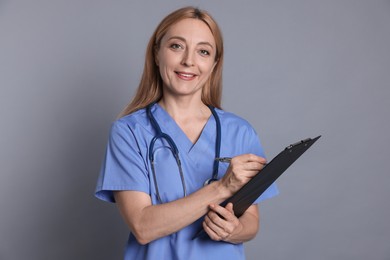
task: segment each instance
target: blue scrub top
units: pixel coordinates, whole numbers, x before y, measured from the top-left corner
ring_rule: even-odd
[[[105,156],[98,180],[95,194],[97,198],[110,202],[115,202],[112,191],[121,190],[130,190],[144,192],[151,196],[152,204],[158,204],[148,153],[149,144],[155,135],[155,131],[150,123],[144,108],[113,122]],[[132,233],[130,233],[125,253],[125,259],[203,259],[245,259],[244,251],[242,243],[237,245],[224,242],[217,242],[207,238],[191,239],[201,226],[202,219],[173,234],[153,241],[146,245],[139,245]],[[210,117],[196,143],[192,143],[176,123],[164,109],[156,103],[151,110],[163,132],[171,136],[178,148],[188,195],[203,187],[203,183],[212,176],[215,153],[216,131],[216,123],[214,117]],[[216,109],[221,122],[221,157],[232,157],[243,154],[250,153],[265,157],[263,149],[256,133],[247,121],[231,113]],[[183,197],[183,189],[178,167],[166,141],[157,140],[154,147],[154,155],[156,176],[160,195],[163,202],[169,202]],[[256,203],[279,194],[276,185],[273,184],[257,199]],[[228,163],[219,163],[218,180],[224,175],[228,167]]]

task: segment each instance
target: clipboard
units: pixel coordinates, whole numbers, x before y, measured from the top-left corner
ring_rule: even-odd
[[[238,191],[231,197],[219,205],[225,207],[229,202],[233,203],[234,214],[239,218],[273,182],[283,174],[293,163],[317,141],[322,136],[318,136],[314,138],[308,138],[288,146],[276,156],[256,175]],[[192,238],[194,239],[205,233],[203,228]]]

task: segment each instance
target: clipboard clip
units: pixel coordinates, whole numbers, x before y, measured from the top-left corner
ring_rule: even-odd
[[[292,144],[287,147],[286,149],[290,149],[298,145],[300,145],[304,143],[306,143],[312,140],[311,138],[307,138],[307,139],[302,140]]]

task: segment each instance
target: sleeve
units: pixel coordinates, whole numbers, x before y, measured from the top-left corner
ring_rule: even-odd
[[[117,121],[113,123],[111,129],[105,155],[100,172],[96,187],[95,194],[96,197],[102,200],[110,202],[115,202],[113,194],[113,191],[124,190],[130,190],[141,191],[149,194],[149,180],[147,168],[145,161],[139,148],[137,140],[130,128],[125,122]]]
[[[261,144],[260,139],[255,131],[252,127],[250,127],[248,136],[246,146],[249,150],[249,153],[252,153],[262,157],[266,158],[263,148]],[[279,194],[279,191],[275,182],[267,189],[267,190],[263,192],[261,196],[254,202],[254,204],[258,204],[260,202],[273,197]],[[260,173],[258,174],[261,174],[261,170]]]

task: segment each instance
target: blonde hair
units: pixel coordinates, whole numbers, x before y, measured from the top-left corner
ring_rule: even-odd
[[[171,26],[182,20],[187,18],[198,19],[202,21],[208,26],[214,37],[216,45],[216,53],[215,60],[216,64],[209,78],[203,87],[202,92],[202,102],[217,108],[221,108],[222,89],[222,75],[223,53],[223,43],[222,34],[216,22],[206,11],[200,10],[194,7],[184,7],[173,12],[164,18],[157,27],[150,40],[149,41],[146,51],[144,70],[136,94],[132,100],[119,115],[120,117],[126,115],[143,108],[154,102],[156,102],[160,100],[162,96],[162,86],[163,84],[156,61],[156,54],[159,48],[162,39]]]

